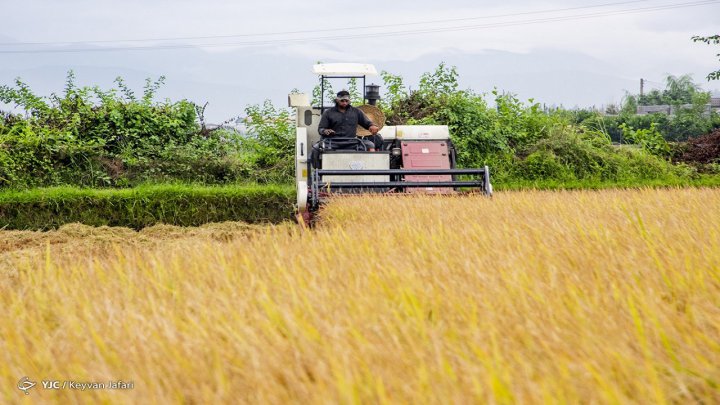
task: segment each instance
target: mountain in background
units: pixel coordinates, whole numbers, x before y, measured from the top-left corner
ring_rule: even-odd
[[[104,88],[111,87],[116,76],[122,76],[129,86],[140,93],[146,78],[156,79],[162,75],[166,76],[166,84],[158,93],[158,97],[176,100],[185,98],[200,104],[209,103],[205,114],[208,122],[219,122],[243,114],[245,106],[262,102],[267,99],[280,106],[286,105],[288,93],[294,88],[310,93],[318,78],[311,73],[311,66],[318,60],[296,54],[282,53],[281,49],[269,50],[254,48],[210,52],[195,48],[190,49],[67,53],[1,54],[0,63],[0,84],[11,84],[16,77],[21,77],[37,93],[43,95],[62,91],[68,70],[74,70],[79,85],[99,85]],[[451,49],[427,54],[411,61],[389,60],[346,61],[373,63],[378,69],[401,75],[411,88],[416,88],[420,75],[433,70],[443,61],[458,68],[461,88],[471,88],[477,92],[486,93],[496,88],[500,91],[513,92],[524,100],[530,98],[547,105],[574,107],[591,107],[620,102],[627,91],[637,93],[640,79],[621,77],[615,67],[584,54],[546,50],[537,50],[524,54],[493,50],[470,54]],[[368,78],[368,82],[381,83],[381,78]],[[13,42],[11,37],[0,37],[1,42]]]

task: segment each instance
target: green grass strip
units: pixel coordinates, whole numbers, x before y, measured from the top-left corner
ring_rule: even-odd
[[[55,229],[64,224],[77,222],[94,226],[122,226],[138,229],[160,223],[184,226],[197,226],[208,222],[241,221],[252,223],[278,223],[292,218],[295,195],[294,185],[244,185],[210,186],[163,184],[142,186],[128,189],[93,189],[69,187],[40,188],[23,191],[6,190],[0,192],[0,229],[19,229],[42,230]],[[697,179],[651,180],[619,182],[581,181],[518,181],[494,183],[495,191],[538,189],[553,190],[660,187],[720,187],[720,176],[704,176]]]
[[[62,187],[0,192],[0,229],[26,229],[41,230],[54,229],[64,224],[76,222],[94,226],[122,226],[138,229],[160,223],[184,226],[195,226],[210,222],[233,221],[244,221],[250,223],[277,223],[291,218],[295,199],[295,186],[279,185],[237,185],[216,187],[188,185],[150,185],[127,189],[89,189]]]

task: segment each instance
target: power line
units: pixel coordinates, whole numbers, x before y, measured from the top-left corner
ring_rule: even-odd
[[[662,86],[666,86],[664,85],[666,84],[658,82],[651,80],[645,79],[644,78],[645,82],[654,84]]]
[[[60,45],[85,45],[114,43],[147,42],[190,40],[224,39],[248,37],[277,36],[285,35],[308,34],[327,32],[337,32],[341,30],[362,30],[382,28],[392,28],[402,26],[437,24],[456,22],[521,16],[526,15],[544,14],[621,5],[625,5],[652,1],[654,0],[635,0],[593,5],[525,12],[501,14],[482,16],[412,22],[362,26],[309,30],[258,33],[254,34],[242,34],[184,37],[156,38],[83,41],[27,42],[0,43],[0,46],[37,46]]]
[[[433,33],[466,31],[472,30],[498,28],[554,22],[559,22],[619,15],[626,15],[682,8],[717,4],[720,0],[705,0],[686,3],[608,11],[592,13],[514,21],[474,25],[468,25],[452,27],[441,27],[413,30],[396,31],[356,34],[308,37],[303,38],[272,39],[253,41],[248,41],[198,44],[176,44],[128,47],[116,47],[73,49],[9,50],[0,50],[0,54],[22,53],[24,54],[43,53],[105,52],[110,51],[149,50],[161,50],[206,47],[218,47],[235,46],[245,47],[275,45],[283,45],[331,40],[360,39],[376,38],[380,37],[418,35]]]

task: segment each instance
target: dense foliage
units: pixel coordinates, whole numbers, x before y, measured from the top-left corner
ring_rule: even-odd
[[[294,176],[295,121],[288,110],[283,108],[276,108],[270,101],[266,101],[261,105],[252,105],[246,108],[247,117],[244,119],[249,135],[242,139],[243,149],[243,158],[249,167],[253,168],[252,178],[256,181],[264,183],[283,182],[289,182]]]
[[[637,104],[642,105],[672,105],[676,106],[680,105],[695,104],[703,105],[707,103],[710,96],[707,92],[701,91],[700,86],[695,83],[690,75],[684,75],[677,77],[672,75],[668,75],[665,80],[665,90],[653,89],[644,94],[635,96],[633,95],[628,96],[636,99]]]
[[[98,87],[76,87],[74,74],[70,71],[63,94],[43,98],[33,93],[27,84],[18,79],[13,86],[0,86],[0,101],[23,111],[24,115],[7,113],[0,114],[0,187],[26,188],[39,186],[76,185],[97,187],[108,186],[128,186],[150,182],[185,181],[208,184],[258,180],[252,176],[258,167],[275,162],[256,161],[247,151],[255,149],[254,136],[241,137],[237,131],[206,127],[203,117],[204,109],[186,100],[156,102],[153,97],[165,78],[155,81],[147,80],[142,96],[137,96],[121,78],[116,79],[117,88],[103,90]],[[248,111],[251,116],[263,111],[256,106],[249,106]],[[262,130],[262,125],[254,121],[248,128]],[[262,141],[265,133],[261,131],[259,136]]]
[[[39,97],[20,79],[12,86],[0,86],[0,101],[24,111],[24,115],[0,113],[0,188],[28,188],[42,186],[71,185],[99,187],[124,187],[147,183],[177,181],[201,184],[254,183],[290,183],[293,177],[294,119],[289,109],[275,107],[270,101],[246,107],[242,130],[206,127],[203,116],[204,108],[187,101],[154,101],[154,95],[164,79],[147,82],[141,95],[137,95],[118,77],[116,89],[104,90],[97,87],[78,87],[70,71],[63,94]],[[673,114],[635,115],[629,104],[639,102],[631,96],[618,115],[605,115],[592,111],[545,110],[534,100],[523,102],[513,95],[495,91],[485,94],[459,88],[457,69],[441,64],[436,69],[421,76],[418,90],[409,91],[402,77],[382,72],[386,90],[381,104],[390,124],[448,124],[458,152],[459,164],[468,167],[490,165],[494,180],[499,187],[547,182],[555,184],[634,183],[658,182],[672,184],[698,178],[698,173],[718,173],[718,160],[684,163],[682,156],[698,155],[685,153],[684,144],[672,143],[703,135],[720,126],[718,114],[708,114],[704,104],[706,97],[686,76],[668,78],[668,90],[658,93],[680,106],[689,96],[692,103]]]
[[[709,132],[714,128],[720,127],[720,116],[710,109],[710,93],[701,91],[699,85],[695,83],[689,75],[676,76],[670,75],[665,79],[665,89],[653,89],[642,95],[636,94],[628,94],[620,108],[613,107],[609,109],[612,114],[603,116],[604,127],[614,142],[623,143],[628,141],[624,136],[624,127],[640,130],[657,130],[665,140],[672,142],[686,141],[692,137],[696,137]],[[672,110],[672,114],[662,113],[654,113],[643,115],[636,115],[639,106],[650,106],[667,106]],[[583,110],[574,112],[575,123],[584,124],[584,120],[588,118],[595,119],[598,114],[592,111]]]
[[[458,74],[455,68],[441,64],[437,69],[422,76],[418,90],[409,93],[400,77],[383,71],[383,78],[389,89],[382,106],[390,124],[448,124],[459,153],[459,163],[464,166],[489,166],[494,169],[495,182],[516,183],[540,181],[641,183],[650,180],[674,181],[696,177],[696,168],[684,164],[674,165],[669,161],[673,150],[661,132],[667,127],[683,127],[684,132],[679,136],[699,135],[708,131],[714,124],[710,117],[701,125],[694,125],[698,115],[695,109],[673,117],[656,115],[648,116],[623,115],[609,119],[596,112],[585,112],[557,110],[546,112],[534,100],[524,103],[513,95],[492,91],[491,95],[495,105],[491,107],[486,101],[486,97],[471,90],[460,90],[458,86]],[[618,138],[623,140],[623,145],[611,142]]]

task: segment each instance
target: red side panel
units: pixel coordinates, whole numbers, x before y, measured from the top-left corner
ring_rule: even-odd
[[[450,169],[450,160],[447,141],[421,141],[413,142],[407,141],[401,143],[401,147],[404,169]],[[431,181],[451,181],[452,175],[407,175],[404,180],[410,182]],[[432,193],[453,193],[453,188],[431,188],[408,188],[407,192]]]

